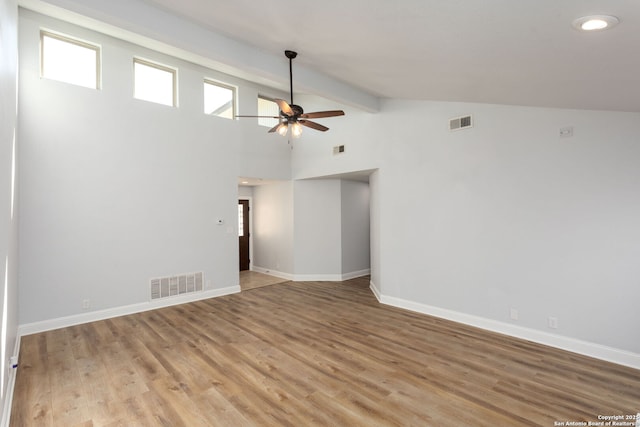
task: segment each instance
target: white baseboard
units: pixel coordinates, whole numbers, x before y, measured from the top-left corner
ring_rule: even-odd
[[[380,303],[449,320],[522,339],[576,353],[637,369],[640,369],[640,354],[635,353],[598,344],[527,328],[463,313],[389,296],[383,295],[374,283],[370,281],[370,288]]]
[[[370,274],[370,269],[361,270],[342,274],[293,274],[285,273],[270,269],[253,265],[252,270],[254,271],[293,281],[344,281],[359,277],[365,276]]]
[[[342,274],[294,274],[294,281],[300,282],[311,281],[342,281]]]
[[[376,284],[371,280],[370,281],[370,288],[379,302],[381,302],[382,295]]]
[[[363,269],[365,270],[361,270],[347,273],[343,273],[341,276],[341,280],[343,281],[352,279],[365,276],[370,275],[371,271],[370,269]]]
[[[14,393],[16,377],[17,373],[17,367],[9,367],[9,374],[6,393],[5,396],[4,405],[2,409],[2,415],[0,421],[0,427],[9,427],[13,397]],[[15,360],[19,360],[19,355],[21,339],[21,336],[18,334],[16,338],[13,355],[15,358]]]
[[[265,274],[281,278],[288,280],[294,280],[294,276],[291,274],[278,271],[271,269],[266,268],[253,265],[251,269],[254,271]]]
[[[174,297],[107,309],[42,321],[19,325],[18,330],[18,335],[23,336],[46,331],[117,317],[151,310],[166,307],[207,299],[240,292],[240,285],[229,287],[182,295]]]
[[[335,281],[335,282],[348,280],[359,277],[365,276],[370,274],[370,270],[362,270],[359,271],[341,274],[297,274],[293,275],[293,280],[296,281]]]

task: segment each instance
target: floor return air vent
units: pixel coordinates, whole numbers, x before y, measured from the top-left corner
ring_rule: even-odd
[[[195,273],[192,273],[174,276],[155,278],[150,279],[150,290],[151,300],[181,295],[184,294],[203,291],[203,272],[199,272]]]

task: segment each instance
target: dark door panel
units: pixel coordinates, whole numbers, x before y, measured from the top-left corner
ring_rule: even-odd
[[[238,203],[239,227],[239,270],[241,271],[250,269],[249,246],[249,200],[239,200]]]

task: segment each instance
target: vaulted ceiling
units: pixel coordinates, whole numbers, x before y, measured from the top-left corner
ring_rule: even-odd
[[[636,0],[422,0],[324,0],[320,2],[293,2],[282,0],[255,1],[251,0],[144,0],[231,37],[276,54],[287,48],[300,51],[299,63],[382,97],[434,100],[447,100],[574,108],[640,111],[640,3]],[[579,17],[594,14],[615,15],[622,22],[613,29],[591,33],[578,32],[571,23]]]
[[[284,82],[288,76],[283,50],[290,49],[300,52],[296,64],[377,97],[429,100],[460,101],[550,107],[631,111],[640,112],[640,3],[636,0],[473,0],[324,0],[320,2],[273,0],[141,0],[146,4],[253,48],[273,58],[281,58]],[[587,33],[572,28],[572,22],[579,17],[596,14],[615,15],[621,22],[610,30]]]

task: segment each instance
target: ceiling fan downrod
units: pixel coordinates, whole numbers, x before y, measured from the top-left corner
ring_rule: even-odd
[[[285,55],[289,60],[290,83],[290,93],[291,97],[290,102],[291,100],[290,105],[294,105],[293,98],[293,88],[292,67],[292,60],[297,57],[297,52],[289,50],[285,50]]]

